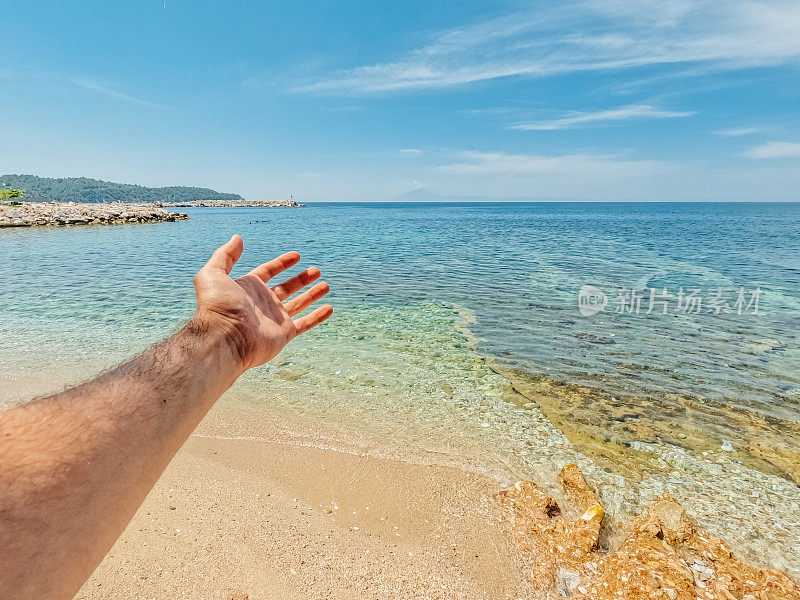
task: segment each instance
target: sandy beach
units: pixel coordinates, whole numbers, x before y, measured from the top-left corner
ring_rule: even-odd
[[[275,413],[223,399],[177,456],[110,553],[77,597],[83,599],[119,598],[274,599],[305,598],[525,598],[530,591],[510,539],[504,533],[491,495],[500,489],[501,482],[468,471],[416,461],[373,457],[345,445],[330,445],[330,433],[322,422]],[[230,420],[245,420],[259,435],[237,436],[224,435]]]

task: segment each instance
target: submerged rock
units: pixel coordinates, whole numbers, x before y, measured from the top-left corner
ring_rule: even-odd
[[[513,512],[512,532],[518,543],[523,554],[536,557],[530,575],[533,583],[538,589],[555,591],[559,586],[559,573],[567,572],[580,574],[583,564],[596,552],[604,511],[575,464],[562,469],[561,480],[567,494],[574,503],[584,511],[581,517],[572,521],[559,518],[562,512],[557,502],[530,481],[518,482],[512,489],[500,492],[495,497],[499,504]]]
[[[594,334],[581,332],[582,333],[576,333],[574,337],[591,343],[605,345],[610,345],[616,343],[614,339],[610,337],[602,336],[598,336]]]
[[[522,555],[531,564],[529,576],[543,598],[552,599],[565,596],[585,600],[641,600],[657,598],[676,600],[800,600],[800,588],[782,571],[775,569],[759,569],[736,557],[724,541],[699,528],[677,500],[665,494],[624,526],[626,534],[614,551],[603,551],[598,544],[604,512],[595,492],[590,488],[576,465],[567,465],[561,472],[560,481],[569,500],[583,515],[568,521],[558,503],[530,481],[518,482],[513,488],[497,493],[495,498],[504,512]]]

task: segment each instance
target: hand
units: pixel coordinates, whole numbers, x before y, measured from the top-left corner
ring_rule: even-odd
[[[294,320],[292,318],[329,292],[328,283],[321,282],[294,298],[287,299],[293,294],[320,277],[320,271],[313,266],[276,286],[270,288],[266,283],[278,274],[296,264],[300,259],[298,252],[289,252],[257,267],[246,275],[235,280],[228,275],[243,252],[243,240],[236,234],[230,241],[215,251],[209,261],[194,277],[198,306],[196,317],[206,328],[224,333],[241,360],[242,371],[265,363],[277,355],[289,341],[327,319],[333,312],[331,305],[323,305],[309,314]]]

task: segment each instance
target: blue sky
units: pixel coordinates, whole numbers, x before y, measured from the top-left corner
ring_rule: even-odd
[[[800,1],[600,0],[545,2],[309,2],[89,2],[3,2],[3,38],[0,44],[0,171],[48,176],[84,176],[145,185],[198,185],[260,199],[385,201],[420,187],[443,196],[608,200],[800,200]]]

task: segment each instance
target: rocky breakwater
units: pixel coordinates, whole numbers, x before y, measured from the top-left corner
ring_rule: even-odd
[[[237,207],[302,207],[307,205],[298,203],[293,200],[259,201],[249,201],[242,198],[236,200],[219,200],[195,201],[159,203],[159,205],[172,208],[183,207],[218,207],[222,208]]]
[[[677,500],[666,494],[629,522],[613,527],[620,529],[615,536],[604,520],[604,511],[596,494],[589,486],[576,465],[566,465],[560,477],[566,500],[561,506],[531,481],[522,481],[494,496],[504,513],[523,559],[529,566],[528,574],[540,597],[549,600],[566,597],[585,600],[800,600],[800,590],[786,574],[776,569],[759,569],[736,557],[726,543],[698,527]]]
[[[145,223],[175,221],[189,219],[185,213],[172,212],[151,204],[133,204],[119,203],[97,204],[57,203],[37,203],[29,202],[10,206],[0,206],[0,227],[66,226],[77,225],[100,225]]]

